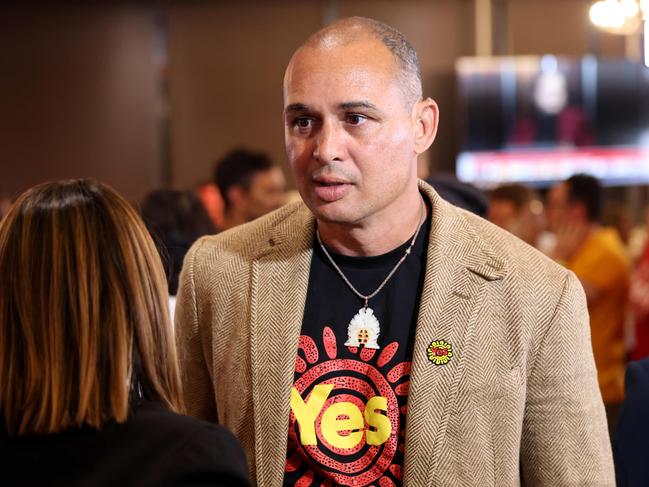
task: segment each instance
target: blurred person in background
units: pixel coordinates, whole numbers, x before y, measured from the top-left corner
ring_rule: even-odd
[[[482,190],[468,183],[460,181],[453,175],[438,173],[426,177],[426,182],[432,186],[443,199],[454,205],[467,210],[483,218],[486,216],[489,202]]]
[[[214,179],[224,202],[224,220],[223,229],[229,229],[255,219],[280,207],[286,203],[286,181],[282,170],[264,153],[253,152],[245,149],[236,149],[228,154],[216,164]]]
[[[530,187],[520,184],[504,184],[491,191],[489,195],[489,208],[487,219],[493,223],[515,235],[527,243],[543,251],[547,251],[547,235],[544,231],[545,222],[543,212],[543,205],[537,192]]]
[[[215,234],[217,230],[213,224],[199,198],[193,192],[168,189],[161,189],[148,193],[141,204],[141,215],[147,228],[152,236],[162,260],[167,278],[171,315],[173,319],[179,275],[185,255],[193,243],[203,235]]]
[[[602,224],[603,226],[615,228],[620,238],[625,245],[628,246],[633,228],[633,219],[630,210],[627,205],[620,202],[607,202],[603,208],[602,217]]]
[[[633,226],[630,231],[628,245],[630,256],[633,262],[637,263],[642,255],[649,241],[648,237],[649,233],[649,206],[644,208],[642,220]]]
[[[224,202],[217,186],[214,182],[210,181],[199,185],[196,189],[196,195],[199,198],[215,228],[220,229],[224,227]]]
[[[154,245],[142,221],[127,201],[105,185],[87,179],[40,184],[21,195],[0,225],[0,273],[11,278],[0,280],[0,463],[4,485],[104,486],[126,485],[173,486],[248,486],[245,457],[233,436],[222,427],[177,414],[184,411],[175,345],[168,312],[164,273]]]
[[[637,360],[649,356],[649,242],[645,236],[642,243],[643,247],[641,252],[636,260],[634,270],[632,274],[629,292],[629,299],[634,325],[634,338],[630,356],[632,360]],[[649,208],[645,212],[645,223],[641,231],[646,232],[646,228],[649,227]]]
[[[574,272],[580,280],[586,295],[590,317],[592,346],[598,371],[598,378],[611,432],[616,422],[624,395],[623,385],[626,356],[624,333],[630,272],[629,259],[624,245],[615,229],[601,226],[600,222],[603,196],[601,185],[597,179],[588,175],[578,174],[551,188],[548,194],[546,213],[549,226],[556,236],[556,244],[551,256]]]
[[[625,378],[625,398],[617,427],[613,436],[613,449],[616,478],[616,486],[621,487],[646,487],[649,483],[649,443],[647,439],[649,435],[649,387],[649,358],[628,363]]]

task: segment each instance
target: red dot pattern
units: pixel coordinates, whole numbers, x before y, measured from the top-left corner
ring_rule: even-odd
[[[307,361],[311,364],[317,363],[319,356],[318,349],[314,341],[311,337],[305,335],[301,335],[298,346],[304,353]]]
[[[376,352],[376,349],[373,349],[363,348],[360,353],[360,357],[363,361],[368,362],[372,359]]]
[[[385,347],[381,352],[377,361],[377,366],[382,367],[386,365],[394,356],[397,351],[399,346],[398,342],[392,342]]]
[[[336,339],[335,335],[333,331],[330,327],[326,326],[323,331],[323,339],[325,351],[329,359],[335,359],[337,356],[337,346]]]

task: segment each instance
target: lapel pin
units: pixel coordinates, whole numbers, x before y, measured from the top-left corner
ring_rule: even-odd
[[[453,353],[451,344],[443,340],[435,340],[437,341],[432,341],[430,345],[427,349],[427,355],[429,360],[436,365],[444,365],[448,363],[452,357]]]

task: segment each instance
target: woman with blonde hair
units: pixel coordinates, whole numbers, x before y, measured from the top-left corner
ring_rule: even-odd
[[[245,458],[233,435],[221,427],[181,415],[183,408],[177,359],[168,311],[166,281],[157,251],[136,211],[120,196],[105,185],[91,180],[76,180],[41,184],[20,195],[0,225],[0,464],[4,485],[16,481],[16,485],[151,486],[183,485],[248,486]]]

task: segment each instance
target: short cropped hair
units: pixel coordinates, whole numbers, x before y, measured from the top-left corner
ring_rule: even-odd
[[[228,190],[234,186],[239,186],[246,190],[250,189],[252,179],[255,174],[259,172],[265,172],[275,167],[274,163],[267,154],[259,152],[254,152],[243,148],[239,148],[230,152],[224,157],[216,163],[214,174],[214,181],[220,192],[226,208],[231,207],[231,202],[228,198]]]
[[[93,180],[71,180],[41,184],[25,192],[17,199],[0,225],[0,328],[0,417],[8,435],[47,434],[85,425],[97,428],[109,420],[125,421],[134,398],[141,397],[156,401],[173,411],[182,411],[180,377],[169,314],[165,276],[155,246],[137,213],[126,200],[108,187]]]
[[[384,44],[392,54],[399,69],[400,82],[409,101],[413,104],[422,99],[422,82],[418,57],[415,50],[403,34],[395,28],[387,24],[371,18],[356,16],[339,20],[317,32],[308,39],[305,45],[316,44],[328,35],[338,31],[343,38],[355,39],[356,35],[353,31],[359,29]]]
[[[586,209],[588,220],[592,222],[599,222],[601,218],[603,205],[603,193],[601,185],[598,179],[590,175],[584,174],[576,174],[567,179],[566,183],[568,190],[568,201],[572,203],[582,203]]]
[[[374,19],[367,18],[363,18],[370,30],[391,52],[400,68],[402,81],[406,86],[407,91],[414,101],[419,101],[422,97],[422,84],[419,61],[416,51],[402,33],[389,25]]]

